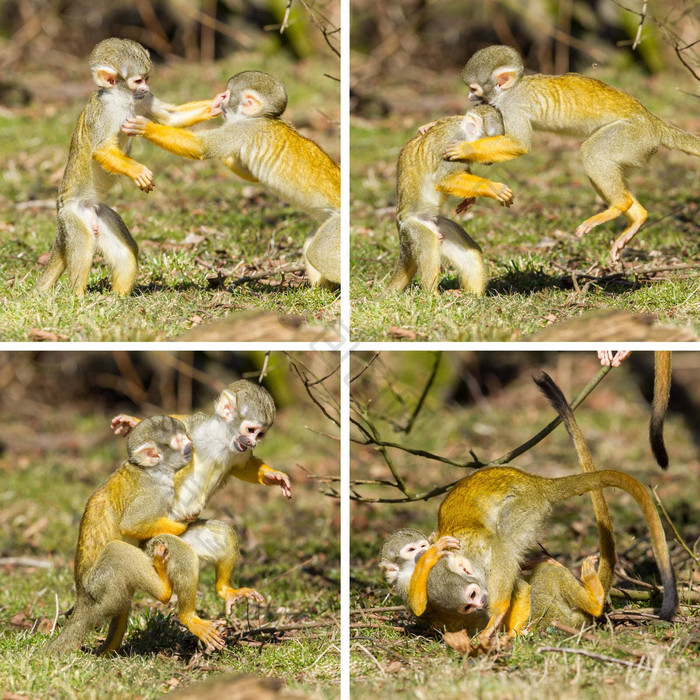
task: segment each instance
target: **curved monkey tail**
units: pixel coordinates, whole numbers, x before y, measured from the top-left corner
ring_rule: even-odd
[[[663,427],[669,403],[671,380],[671,351],[655,351],[655,366],[654,389],[651,417],[649,427],[649,437],[651,448],[657,462],[662,469],[667,469],[669,460],[663,437]]]

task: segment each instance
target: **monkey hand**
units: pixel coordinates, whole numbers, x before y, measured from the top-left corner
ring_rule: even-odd
[[[257,590],[250,588],[245,588],[234,589],[229,587],[223,591],[223,596],[225,600],[225,607],[226,615],[230,614],[234,604],[240,600],[245,598],[259,605],[264,605],[266,601],[264,597]]]
[[[148,119],[139,115],[138,116],[130,117],[125,120],[121,128],[122,132],[131,136],[142,136],[145,134],[147,126],[151,123]]]
[[[121,435],[125,438],[139,421],[133,417],[124,414],[120,414],[111,419],[111,428],[114,432],[115,435]]]
[[[447,631],[443,632],[443,639],[446,644],[458,653],[462,655],[470,655],[472,651],[471,639],[465,629],[454,631],[455,632]]]
[[[470,197],[462,200],[458,206],[456,207],[455,212],[457,214],[465,213],[473,206],[476,201],[476,197]]]
[[[226,100],[227,96],[227,92],[223,92],[216,95],[211,104],[210,108],[210,112],[212,116],[217,116],[223,112],[221,105]]]
[[[474,158],[475,152],[471,145],[467,142],[458,142],[456,141],[449,144],[445,149],[443,154],[443,158],[450,161],[459,160],[470,160]]]
[[[285,473],[277,470],[271,470],[265,472],[262,478],[264,485],[270,486],[279,485],[282,490],[283,494],[287,499],[291,499],[292,496],[291,491],[291,486],[289,478]]]
[[[602,366],[608,366],[617,367],[630,355],[631,351],[612,351],[602,350],[597,352],[597,354]]]
[[[437,556],[442,557],[447,555],[451,549],[458,549],[462,546],[459,540],[451,536],[443,536],[437,540],[434,546],[437,550]]]
[[[437,120],[434,120],[421,126],[417,130],[419,135],[425,135],[437,122]]]
[[[134,174],[133,179],[134,181],[141,190],[147,193],[153,190],[154,186],[153,174],[151,170],[145,166],[140,165]]]

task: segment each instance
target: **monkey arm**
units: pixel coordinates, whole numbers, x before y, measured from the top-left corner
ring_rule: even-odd
[[[177,105],[168,104],[154,98],[150,113],[155,122],[173,127],[188,127],[201,122],[215,117],[222,113],[219,105],[214,106],[214,100],[206,100],[194,101]]]
[[[257,483],[270,486],[279,485],[287,498],[291,498],[291,488],[288,476],[283,472],[270,467],[257,457],[252,456],[245,465],[235,467],[231,470],[231,474],[237,478],[250,483]]]
[[[252,175],[243,163],[242,163],[234,156],[230,155],[221,159],[222,163],[231,170],[239,177],[250,182],[256,183],[260,181]]]
[[[479,196],[493,198],[505,206],[510,206],[513,202],[513,193],[509,187],[501,183],[494,182],[467,172],[458,172],[447,176],[434,186],[437,191],[467,199]]]
[[[161,124],[157,124],[140,116],[126,119],[122,127],[122,131],[132,136],[142,136],[156,145],[175,154],[180,156],[199,160],[210,157],[206,151],[204,145],[197,135],[188,131]]]
[[[118,147],[116,136],[106,144],[92,153],[92,157],[105,171],[115,174],[121,174],[130,177],[142,191],[148,192],[153,189],[153,175],[150,169],[131,158]]]
[[[188,527],[188,523],[177,522],[166,517],[161,517],[145,520],[136,518],[129,515],[128,510],[123,516],[119,526],[119,530],[121,537],[142,541],[150,539],[158,535],[163,534],[181,535]]]
[[[428,548],[425,553],[421,555],[417,562],[410,581],[408,595],[408,601],[411,612],[418,617],[424,614],[427,608],[428,599],[427,594],[427,583],[428,575],[439,559],[448,554],[448,550],[459,548],[460,544],[458,540],[450,536],[444,536]]]
[[[508,135],[482,138],[472,142],[453,142],[446,147],[443,157],[448,160],[464,160],[485,163],[496,163],[506,161],[528,153],[529,149],[518,140]]]

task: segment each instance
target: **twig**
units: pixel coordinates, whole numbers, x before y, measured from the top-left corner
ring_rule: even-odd
[[[248,635],[269,634],[283,633],[285,632],[324,627],[338,627],[339,621],[319,621],[286,625],[270,626],[248,629],[234,634],[233,639],[240,639]]]
[[[302,382],[307,393],[313,402],[329,420],[331,420],[336,426],[340,427],[340,421],[335,417],[330,415],[328,411],[311,389],[312,384],[307,375],[300,370],[299,365],[303,366],[305,371],[308,371],[300,361],[294,360],[288,352],[283,352],[288,361],[292,369],[297,375]],[[314,381],[318,378],[314,377]]]
[[[421,410],[427,395],[435,380],[442,355],[441,352],[435,352],[434,361],[432,369],[422,393],[406,426],[401,430],[407,435],[409,434]]]
[[[644,0],[640,14],[640,19],[636,34],[632,46],[632,50],[636,50],[636,49],[640,42],[644,22],[646,18],[647,10],[647,0]]]
[[[233,288],[249,282],[267,278],[280,273],[286,273],[303,272],[305,268],[299,265],[291,265],[287,266],[281,266],[275,269],[262,271],[248,275],[245,275],[231,282],[229,287]]]
[[[351,416],[350,420],[366,436],[366,440],[350,439],[355,443],[374,446],[382,455],[397,481],[396,486],[406,496],[399,498],[368,498],[356,493],[350,496],[352,500],[370,503],[397,503],[428,500],[447,492],[458,480],[422,493],[408,495],[407,486],[396,470],[388,455],[387,448],[398,449],[410,454],[464,469],[475,469],[506,464],[530,449],[552,432],[562,420],[558,417],[553,420],[533,437],[518,447],[506,454],[487,463],[482,462],[472,453],[473,460],[468,462],[458,462],[424,450],[410,448],[401,444],[380,439],[378,431],[369,418],[366,410],[355,406],[355,410],[365,422],[365,425]],[[601,368],[595,376],[571,403],[571,407],[574,412],[613,367],[608,366]]]
[[[373,356],[357,374],[350,379],[349,383],[351,384],[362,376],[379,356],[382,353],[376,352]]]
[[[258,382],[260,385],[267,374],[268,365],[270,356],[270,352],[269,350],[265,352],[263,365],[259,375]]]
[[[50,569],[53,565],[48,561],[25,557],[2,557],[0,560],[0,566],[22,566],[46,569]]]
[[[600,643],[600,639],[594,635],[583,632],[583,631],[562,623],[554,619],[549,625],[578,639],[581,638],[593,643]],[[647,658],[650,654],[625,646],[613,645],[613,648],[618,651],[625,653],[640,659]]]
[[[635,668],[641,670],[650,671],[653,669],[641,665],[640,663],[636,663],[586,651],[587,650],[558,647],[541,647],[537,649],[538,653],[547,652],[556,652],[577,654],[591,658],[600,661],[608,663],[613,663]]]
[[[364,608],[350,609],[350,615],[358,615],[367,613],[384,612],[393,612],[404,611],[406,610],[405,606],[401,605],[384,607],[384,606],[368,608]]]

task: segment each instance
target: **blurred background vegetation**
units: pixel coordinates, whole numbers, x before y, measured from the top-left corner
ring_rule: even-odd
[[[377,3],[372,0],[353,0],[351,33],[353,109],[359,114],[394,107],[373,92],[376,88],[397,82],[407,87],[422,83],[430,73],[458,72],[475,51],[491,44],[508,44],[518,49],[524,57],[528,69],[544,73],[583,72],[593,64],[613,67],[621,71],[634,63],[652,75],[674,66],[689,72],[700,80],[700,3],[696,0],[642,1],[619,2],[615,0],[469,0],[400,0],[389,3]]]

